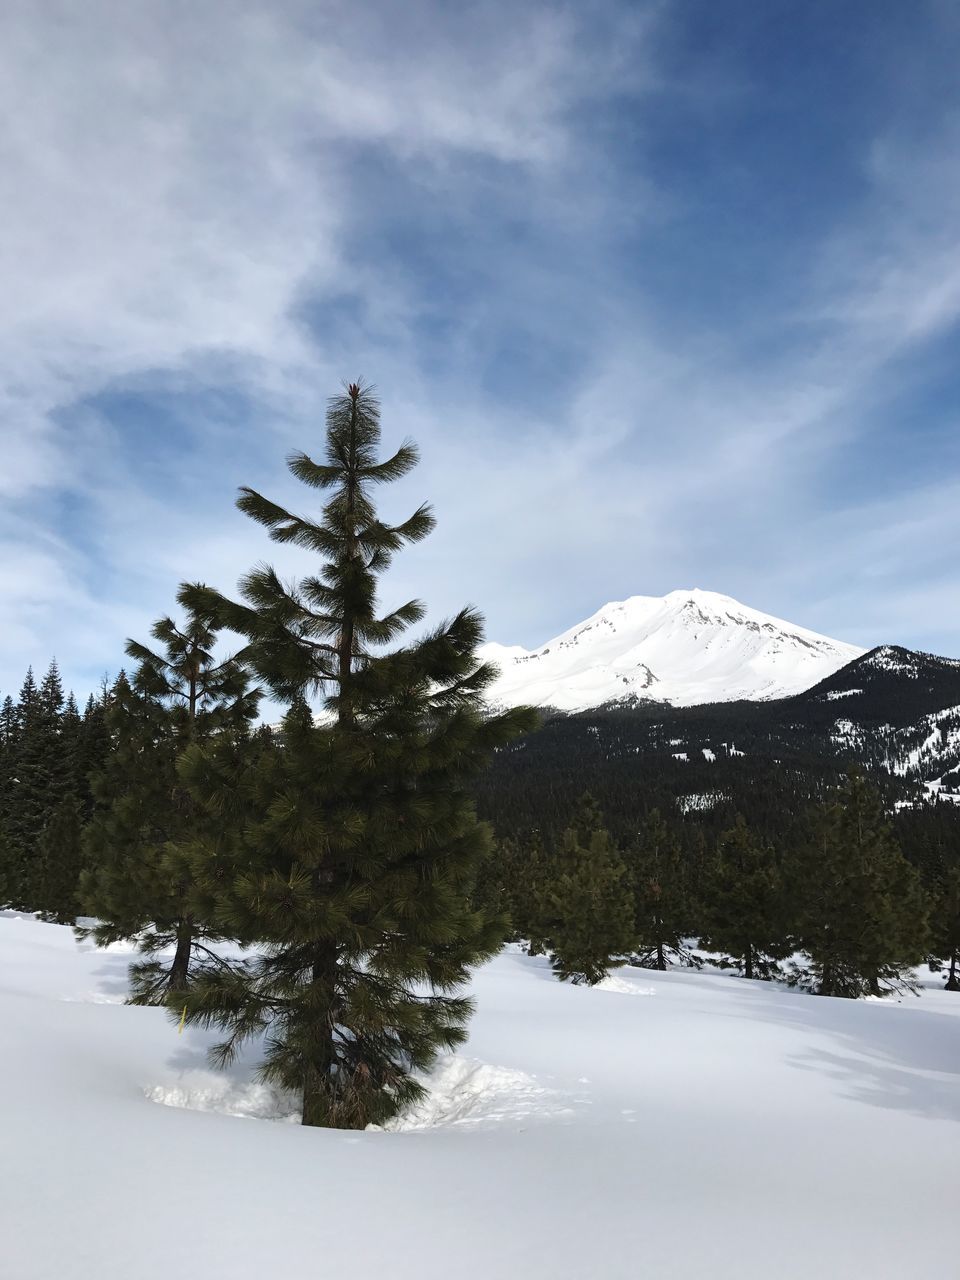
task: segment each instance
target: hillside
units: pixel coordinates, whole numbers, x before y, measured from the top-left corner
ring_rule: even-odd
[[[500,753],[480,787],[481,809],[500,830],[560,826],[569,817],[577,796],[587,789],[597,796],[617,833],[627,837],[650,807],[694,813],[719,828],[744,811],[772,834],[782,834],[810,800],[815,800],[853,763],[872,770],[894,804],[935,792],[945,796],[959,790],[956,771],[960,765],[960,661],[885,646],[858,657],[803,693],[769,702],[741,701],[678,708],[652,703],[619,704],[568,716],[551,715],[538,733]]]

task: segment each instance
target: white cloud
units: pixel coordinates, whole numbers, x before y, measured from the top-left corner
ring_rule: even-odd
[[[0,332],[0,404],[4,651],[0,690],[54,649],[80,681],[118,657],[124,634],[142,634],[185,575],[226,586],[271,547],[229,504],[239,481],[305,505],[281,469],[283,447],[316,441],[324,398],[345,374],[368,373],[382,387],[387,438],[413,434],[424,447],[424,466],[388,501],[401,508],[433,496],[442,522],[437,537],[399,560],[388,595],[423,594],[438,612],[471,598],[487,609],[496,639],[534,644],[614,596],[701,584],[851,639],[910,639],[912,602],[943,587],[940,567],[926,581],[920,547],[953,534],[949,502],[932,501],[920,534],[910,522],[914,494],[818,520],[819,496],[838,446],[864,437],[903,356],[948,330],[960,312],[953,136],[948,131],[908,150],[899,138],[878,138],[865,161],[866,199],[828,229],[783,314],[759,314],[754,331],[681,332],[633,285],[619,282],[615,251],[625,225],[649,223],[649,252],[674,206],[642,173],[615,173],[617,137],[592,130],[590,108],[615,94],[667,88],[654,56],[663,6],[354,5],[300,2],[146,6],[98,0],[85,4],[7,4],[0,43],[0,266],[6,300]],[[106,388],[238,386],[257,406],[256,425],[235,429],[205,416],[181,442],[199,479],[163,490],[124,445],[123,433],[146,430],[75,407]],[[411,218],[434,206],[448,213],[445,264],[473,270],[427,360],[417,336],[433,305],[430,281],[378,239],[382,221],[403,219],[409,190],[390,190],[392,171],[418,193]],[[558,374],[570,394],[537,404],[531,389],[490,385],[490,355],[518,316],[533,348],[563,339]],[[325,315],[322,345],[314,345],[300,318],[307,305]],[[872,559],[883,583],[857,582],[844,567]],[[737,101],[730,78],[715,77],[702,92]],[[83,515],[60,519],[58,501],[82,493]],[[941,644],[960,643],[957,620],[942,614]],[[882,532],[893,527],[911,553],[899,557]],[[82,539],[54,532],[82,520]],[[503,215],[490,244],[489,208]]]

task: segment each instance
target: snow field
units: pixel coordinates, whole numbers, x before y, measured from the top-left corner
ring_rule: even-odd
[[[478,1009],[467,1045],[437,1064],[430,1099],[390,1132],[343,1133],[300,1128],[293,1104],[252,1081],[253,1054],[225,1075],[209,1071],[204,1055],[211,1036],[174,1027],[160,1011],[122,1005],[128,954],[78,947],[70,930],[0,913],[0,1010],[6,1051],[0,1059],[0,1272],[6,1280],[152,1280],[175,1275],[200,1280],[303,1280],[332,1276],[481,1280],[518,1271],[528,1280],[613,1280],[700,1273],[716,1280],[851,1280],[955,1275],[960,1237],[952,1200],[960,1159],[960,998],[934,989],[900,1003],[831,1001],[711,973],[618,970],[595,990],[556,983],[546,962],[508,950],[475,976]]]
[[[744,606],[726,595],[696,589],[675,591],[662,598],[638,596],[605,605],[595,614],[535,650],[490,643],[481,648],[481,656],[501,668],[487,695],[492,702],[511,706],[523,703],[577,711],[631,698],[652,699],[682,706],[742,699],[770,699],[804,691],[861,655],[864,651]]]

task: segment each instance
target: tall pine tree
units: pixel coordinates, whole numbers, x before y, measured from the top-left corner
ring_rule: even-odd
[[[480,617],[469,608],[421,640],[384,652],[425,614],[417,600],[383,616],[376,607],[377,582],[397,550],[426,536],[435,522],[426,506],[395,527],[377,517],[371,490],[408,474],[418,457],[411,442],[381,463],[379,405],[371,390],[355,383],[328,405],[325,462],[294,454],[288,462],[297,479],[330,495],[319,521],[297,516],[248,488],[237,504],[282,543],[292,542],[324,558],[320,572],[289,586],[269,567],[256,568],[242,582],[243,604],[197,589],[193,601],[248,639],[251,665],[277,698],[290,704],[278,748],[252,762],[216,745],[187,752],[182,776],[210,811],[230,814],[225,828],[236,833],[231,869],[223,848],[203,839],[194,843],[197,879],[210,895],[224,929],[243,941],[257,939],[266,945],[253,957],[230,968],[213,964],[200,975],[187,1003],[186,1018],[225,1031],[218,1060],[227,1062],[245,1039],[267,1033],[261,1076],[301,1095],[304,1124],[351,1128],[382,1122],[423,1092],[413,1073],[462,1040],[472,1003],[459,992],[471,968],[500,946],[504,922],[471,901],[478,866],[489,850],[489,831],[475,818],[471,782],[494,750],[534,724],[527,709],[487,717],[481,697],[494,672],[474,657],[482,634]],[[327,716],[316,724],[301,697],[315,687],[324,690]]]

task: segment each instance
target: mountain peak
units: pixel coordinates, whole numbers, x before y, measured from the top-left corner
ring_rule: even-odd
[[[745,699],[760,700],[788,696],[813,686],[865,651],[744,606],[732,597],[698,588],[673,591],[662,597],[634,596],[607,604],[587,619],[534,650],[490,644],[483,647],[483,657],[501,668],[490,693],[491,701],[507,706],[526,702],[570,712],[618,702],[648,700],[680,706]]]

